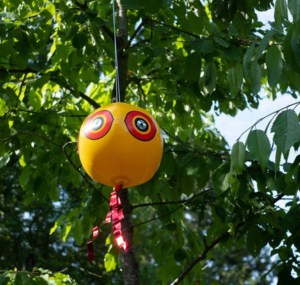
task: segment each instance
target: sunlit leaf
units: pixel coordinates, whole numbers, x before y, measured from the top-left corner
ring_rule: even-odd
[[[62,241],[65,242],[67,239],[69,235],[72,228],[72,224],[69,223],[65,226],[62,237]]]
[[[117,266],[117,263],[114,255],[108,252],[108,253],[105,254],[104,259],[104,264],[106,272],[109,272],[115,270]]]
[[[0,98],[0,117],[4,116],[6,112],[6,103],[4,99]]]

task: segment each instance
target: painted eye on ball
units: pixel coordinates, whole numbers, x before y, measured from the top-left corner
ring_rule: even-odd
[[[128,113],[127,114],[125,118],[125,123],[128,130],[132,136],[139,140],[144,141],[149,141],[153,139],[156,133],[156,129],[155,125],[151,119],[150,117],[143,113],[138,111],[132,111]]]
[[[114,119],[110,111],[104,110],[100,110],[102,111],[97,112],[89,117],[88,118],[86,122],[83,130],[84,134],[88,139],[95,140],[99,139],[105,136],[109,131],[112,125]]]

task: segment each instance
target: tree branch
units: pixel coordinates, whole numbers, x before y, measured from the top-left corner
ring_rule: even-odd
[[[81,91],[77,91],[64,80],[63,81],[59,80],[53,76],[51,76],[50,79],[52,81],[64,88],[68,90],[74,94],[76,94],[84,100],[86,101],[92,106],[96,109],[102,106],[99,104],[91,98],[82,92]]]
[[[276,115],[282,111],[289,108],[293,106],[296,106],[293,108],[296,108],[299,104],[300,106],[300,101],[298,101],[285,106],[264,116],[259,119],[251,126],[241,133],[237,140],[238,141],[240,140],[243,135],[247,132],[251,130],[262,121],[271,116],[273,116],[270,121],[267,125],[266,130],[267,130],[270,124]]]
[[[86,101],[94,107],[95,109],[101,107],[100,104],[99,104],[95,101],[82,92],[78,91],[75,91],[71,86],[66,83],[68,82],[59,82],[53,75],[52,77],[51,75],[50,80],[64,88],[70,91],[74,94],[78,94],[82,99]],[[25,73],[25,76],[23,80],[24,82],[24,80],[28,74],[29,73],[33,73],[37,74],[40,73],[41,75],[48,74],[46,73],[40,72],[41,71],[31,69],[31,68],[28,67],[24,69],[12,68],[0,68],[0,72],[20,73]],[[21,87],[23,87],[23,83],[24,84],[22,81]]]
[[[158,21],[148,17],[148,18],[145,19],[145,23],[158,24],[158,25],[167,27],[178,32],[186,34],[198,39],[202,37],[201,36],[188,31],[182,29],[178,27]]]
[[[195,194],[191,197],[187,199],[184,199],[176,201],[165,201],[161,202],[143,203],[135,205],[132,206],[132,209],[135,209],[140,207],[155,206],[160,206],[174,204],[186,204],[191,203],[192,200],[201,195],[212,191],[213,189],[214,188],[211,188],[207,189]]]
[[[213,158],[221,160],[227,160],[229,159],[229,155],[227,153],[223,152],[213,152],[208,150],[206,151],[202,151],[196,148],[191,146],[187,143],[183,141],[178,137],[174,135],[173,135],[165,129],[162,129],[163,132],[170,138],[181,145],[185,146],[186,148],[187,149],[193,152],[202,156],[212,157]]]
[[[218,244],[222,242],[226,239],[231,235],[230,231],[226,231],[226,232],[214,240],[209,244],[207,245],[205,241],[205,248],[201,254],[193,260],[192,261],[180,274],[170,285],[176,285],[180,283],[194,267],[196,265],[200,262],[204,260],[209,252],[210,251],[215,248]],[[259,216],[259,214],[255,214],[250,220],[240,222],[237,226],[236,225],[235,232],[236,232],[242,227],[251,221],[258,216]],[[282,193],[277,196],[277,197],[273,199],[273,205],[280,200],[286,195]]]
[[[222,235],[214,240],[208,245],[206,247],[204,251],[187,266],[184,270],[170,285],[175,285],[180,283],[185,277],[193,268],[194,266],[206,258],[208,252],[214,248],[217,245],[229,237],[230,235],[229,230]]]
[[[170,215],[183,207],[182,203],[181,205],[180,205],[174,209],[167,213],[163,215],[159,216],[157,216],[155,217],[140,223],[134,225],[134,227],[137,227],[145,224],[156,220],[161,219]]]
[[[128,84],[127,76],[128,70],[128,55],[125,49],[127,45],[128,32],[128,28],[127,11],[123,6],[121,0],[116,0],[118,8],[118,28],[119,28],[117,36],[117,46],[118,68],[119,78],[120,92],[121,102],[124,102],[126,93],[126,89]],[[116,82],[115,81],[112,97],[113,100],[115,98],[116,90]]]
[[[144,24],[144,23],[143,19],[136,29],[133,34],[132,34],[125,47],[125,51],[126,50],[131,47],[131,44],[135,38],[142,28]]]

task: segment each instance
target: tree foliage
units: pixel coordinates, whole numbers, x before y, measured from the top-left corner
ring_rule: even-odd
[[[149,109],[163,129],[165,145],[163,158],[159,171],[150,182],[129,190],[134,230],[134,249],[139,265],[140,283],[148,284],[270,284],[270,280],[276,277],[279,284],[296,284],[300,274],[299,261],[299,156],[291,154],[292,150],[298,150],[300,141],[298,103],[277,110],[258,121],[242,134],[231,150],[213,124],[213,115],[224,113],[234,116],[239,110],[258,107],[262,94],[275,98],[281,94],[298,97],[300,62],[299,56],[300,12],[297,0],[194,1],[164,0],[146,1],[118,0],[118,9],[123,8],[125,17],[117,25],[117,37],[122,97],[126,102]],[[106,0],[90,1],[2,0],[0,4],[0,163],[1,170],[0,225],[1,270],[5,273],[0,277],[0,284],[48,284],[52,277],[59,284],[89,284],[119,284],[121,279],[119,253],[113,245],[110,228],[101,224],[109,208],[108,200],[111,189],[92,181],[80,166],[76,145],[79,128],[84,118],[97,107],[111,102],[115,82],[113,16],[111,1]],[[101,226],[100,238],[95,242],[96,262],[87,263],[84,244],[90,237],[92,227],[97,224]],[[275,18],[266,25],[257,17],[257,11],[268,11],[272,7]],[[259,128],[262,119],[268,123],[265,129]]]

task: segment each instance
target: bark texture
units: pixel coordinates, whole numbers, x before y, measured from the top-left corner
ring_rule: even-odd
[[[117,4],[118,13],[117,36],[117,46],[118,68],[119,76],[120,94],[121,102],[124,102],[126,93],[127,83],[128,61],[128,54],[125,49],[127,45],[128,39],[128,27],[127,12],[124,8],[121,0],[116,0]],[[115,97],[116,91],[116,84],[115,82],[113,93],[113,102]]]
[[[129,245],[129,249],[125,252],[122,248],[120,253],[122,264],[122,269],[124,285],[139,285],[139,268],[138,263],[136,259],[134,250],[133,231],[133,224],[131,218],[132,207],[131,207],[128,195],[128,189],[123,189],[119,190],[119,195],[123,208],[124,219],[121,221],[122,225],[122,231],[125,239]],[[128,39],[128,29],[127,12],[124,8],[122,4],[122,0],[116,0],[118,12],[117,37],[117,45],[118,67],[119,74],[120,96],[121,102],[124,102],[125,98],[127,85],[128,59],[128,55],[125,49],[127,45]],[[114,97],[116,93],[116,84],[115,84],[112,97]]]
[[[131,215],[132,207],[131,207],[128,195],[128,189],[123,189],[119,190],[119,195],[123,208],[124,219],[121,221],[122,225],[122,231],[125,239],[129,245],[129,248],[126,252],[122,249],[120,253],[122,264],[122,271],[123,275],[124,285],[140,285],[139,278],[139,267],[135,255],[133,237],[133,224],[131,219]]]

